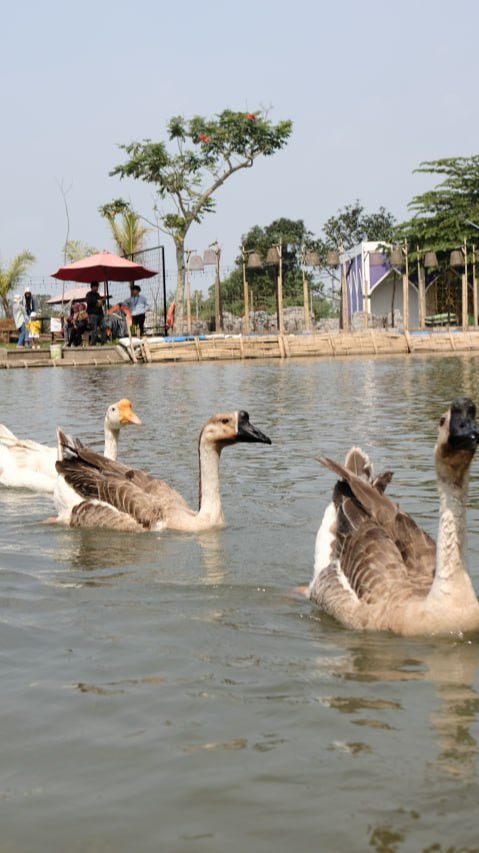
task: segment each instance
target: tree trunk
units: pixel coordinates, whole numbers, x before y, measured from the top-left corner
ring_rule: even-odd
[[[177,276],[177,282],[175,300],[175,317],[173,330],[175,334],[182,334],[183,330],[183,305],[184,295],[185,275],[184,252],[184,236],[174,237],[176,250]]]
[[[6,317],[8,317],[11,313],[7,295],[2,294],[0,297],[3,309]]]

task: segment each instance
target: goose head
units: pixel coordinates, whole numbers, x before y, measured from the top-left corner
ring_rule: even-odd
[[[141,425],[142,421],[133,410],[132,404],[129,399],[124,398],[119,401],[111,405],[107,410],[105,418],[106,423],[112,432],[118,432],[123,426],[131,424]]]
[[[439,476],[457,486],[461,486],[464,482],[466,477],[479,441],[479,432],[476,422],[476,406],[470,398],[464,397],[455,399],[440,420],[435,451],[436,468]]]
[[[228,445],[240,442],[255,442],[267,444],[271,444],[271,439],[267,436],[250,422],[248,413],[244,411],[238,411],[226,413],[217,413],[210,418],[203,429],[200,440],[201,442],[213,444],[221,448]]]

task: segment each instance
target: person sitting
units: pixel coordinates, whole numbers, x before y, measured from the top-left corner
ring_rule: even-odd
[[[131,296],[119,303],[123,306],[128,307],[131,312],[133,325],[138,329],[140,338],[144,336],[144,332],[145,314],[149,307],[146,297],[141,294],[141,287],[137,284],[133,284],[131,287]]]
[[[90,345],[95,346],[97,341],[98,333],[98,327],[100,327],[100,341],[103,345],[106,341],[106,325],[103,307],[104,298],[99,293],[99,282],[92,282],[90,291],[87,292],[86,299],[88,318],[90,329]]]
[[[77,302],[72,304],[69,316],[68,316],[66,325],[67,335],[67,347],[77,347],[83,345],[83,334],[88,327],[88,318],[87,307],[84,302]]]

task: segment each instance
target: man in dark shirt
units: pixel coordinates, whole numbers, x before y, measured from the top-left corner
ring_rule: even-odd
[[[100,341],[103,345],[106,341],[106,324],[103,309],[103,299],[98,292],[99,282],[92,282],[90,291],[86,295],[86,300],[88,317],[90,328],[90,343],[92,346],[96,345],[98,333],[98,327],[100,327]]]

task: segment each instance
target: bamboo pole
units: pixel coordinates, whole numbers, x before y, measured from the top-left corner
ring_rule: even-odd
[[[421,330],[425,329],[425,318],[426,314],[425,305],[425,284],[423,276],[423,272],[421,266],[420,258],[419,247],[417,247],[417,261],[418,279],[419,301],[419,326]]]
[[[465,238],[464,240],[463,248],[464,258],[464,272],[462,275],[462,325],[464,332],[468,327],[468,286],[467,249],[467,243]]]
[[[403,283],[403,326],[405,331],[409,331],[410,322],[409,321],[409,276],[408,253],[407,241],[405,239],[404,243],[405,269],[402,277]]]
[[[220,266],[221,248],[218,243],[215,243],[214,248],[216,259],[215,293],[215,328],[216,332],[221,332],[223,329],[222,315],[221,294],[220,271]]]
[[[477,284],[476,263],[475,244],[472,247],[472,254],[473,288],[473,299],[474,327],[477,328],[478,322],[478,288]]]
[[[348,299],[347,284],[346,265],[346,261],[341,261],[341,321],[342,319],[341,328],[344,331],[349,331],[350,326],[349,319],[349,310]],[[342,255],[344,252],[342,245],[340,249]]]
[[[186,298],[187,320],[187,332],[190,336],[192,330],[191,319],[191,299],[190,276],[190,260],[193,250],[185,250],[186,260],[186,283],[185,292]]]
[[[283,298],[283,293],[282,250],[282,238],[277,247],[279,257],[279,262],[277,284],[277,320],[278,334],[284,334]]]
[[[247,335],[250,333],[249,314],[249,299],[248,284],[246,272],[246,257],[247,259],[246,251],[244,246],[242,246],[243,270],[243,283],[244,305],[244,313],[243,330],[243,334]]]

